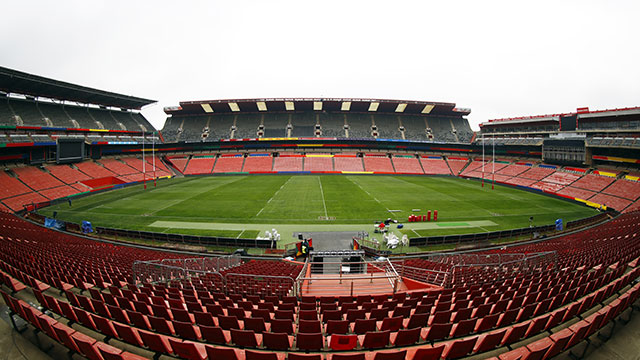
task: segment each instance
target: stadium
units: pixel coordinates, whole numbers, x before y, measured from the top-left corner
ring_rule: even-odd
[[[125,359],[400,359],[453,359],[462,357],[512,359],[583,358],[605,343],[632,318],[640,291],[640,179],[640,108],[596,110],[578,108],[575,112],[488,120],[474,133],[466,118],[472,110],[441,102],[348,98],[270,98],[188,101],[164,108],[167,117],[164,127],[157,130],[139,111],[155,101],[91,88],[0,67],[0,159],[4,166],[0,189],[0,269],[3,299],[12,326],[52,358]]]

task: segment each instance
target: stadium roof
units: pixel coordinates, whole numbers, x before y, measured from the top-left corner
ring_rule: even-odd
[[[554,121],[559,122],[561,117],[577,115],[581,119],[589,118],[594,119],[614,116],[635,115],[640,113],[640,107],[634,107],[599,110],[590,110],[586,107],[579,108],[574,112],[556,114],[540,115],[507,118],[495,119],[491,119],[486,122],[481,123],[480,127],[496,125],[503,125],[523,123],[540,122]]]
[[[0,91],[38,97],[44,97],[59,100],[63,100],[129,109],[141,109],[142,107],[157,102],[152,100],[119,94],[73,84],[23,72],[2,67],[0,67]]]
[[[283,112],[290,111],[325,111],[400,114],[461,116],[470,114],[471,110],[463,108],[456,108],[456,103],[396,100],[370,99],[342,98],[264,98],[258,99],[214,100],[180,102],[180,106],[168,107],[164,108],[165,113],[171,115],[200,115],[213,114],[236,113]]]

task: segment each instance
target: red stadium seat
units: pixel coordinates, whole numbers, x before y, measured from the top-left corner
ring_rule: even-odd
[[[203,360],[207,359],[207,353],[204,345],[188,341],[183,341],[172,338],[169,338],[168,340],[175,354],[176,355],[184,359],[191,360]]]
[[[362,348],[367,349],[375,349],[382,348],[386,347],[389,343],[390,339],[390,330],[385,331],[371,332],[367,332],[364,336],[361,344]]]
[[[336,350],[340,351],[345,350],[352,350],[356,348],[358,344],[358,336],[353,334],[349,335],[336,334],[330,336],[328,342],[329,340],[329,348],[332,350]]]
[[[288,350],[293,347],[293,338],[285,333],[278,333],[266,332],[262,334],[263,346],[268,349],[277,350]]]

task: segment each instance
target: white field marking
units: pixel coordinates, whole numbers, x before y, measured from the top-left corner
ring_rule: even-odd
[[[347,179],[356,185],[363,191],[377,202],[388,211],[389,213],[390,209],[383,205],[378,199],[363,188],[359,183],[355,182],[351,179],[348,176]]]
[[[246,230],[242,230],[236,238],[237,239],[241,237],[241,236],[245,231]]]
[[[257,213],[255,217],[258,217],[262,212],[268,205],[276,196],[279,192],[281,190],[282,190],[285,185],[290,181],[292,177],[289,177],[285,183],[283,183],[281,187],[277,190],[267,202],[263,208]]]
[[[318,180],[321,193],[324,210],[325,215],[325,219],[328,219],[327,208],[326,209],[326,204],[323,192],[323,188],[322,186],[320,177],[318,175]]]

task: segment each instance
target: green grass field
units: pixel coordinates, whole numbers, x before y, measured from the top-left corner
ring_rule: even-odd
[[[160,181],[157,188],[138,185],[73,200],[72,206],[64,203],[40,210],[46,216],[58,211],[58,218],[77,223],[87,219],[96,226],[100,226],[172,233],[232,237],[253,238],[275,227],[283,236],[284,243],[289,242],[292,233],[298,231],[366,231],[373,233],[374,221],[390,218],[404,222],[406,228],[401,231],[411,237],[484,232],[529,226],[529,217],[533,216],[535,225],[552,224],[556,218],[563,218],[565,222],[594,215],[596,210],[571,202],[503,186],[481,188],[480,182],[451,177],[327,175],[254,175],[250,176],[217,176],[180,178]],[[434,209],[439,211],[438,222],[407,223],[406,219],[411,213],[422,214]]]

